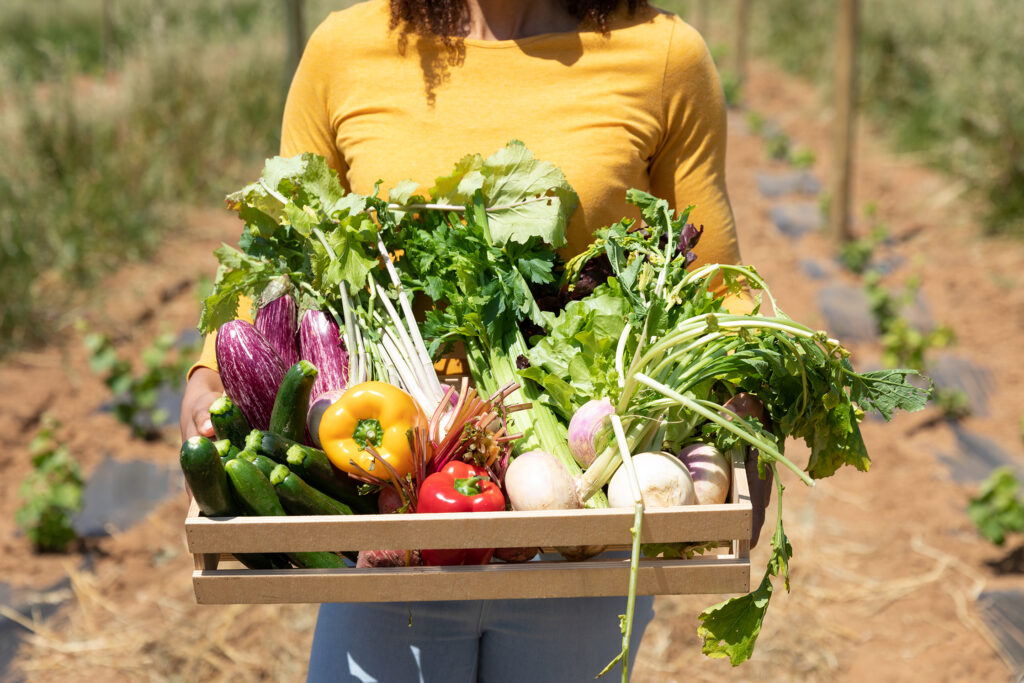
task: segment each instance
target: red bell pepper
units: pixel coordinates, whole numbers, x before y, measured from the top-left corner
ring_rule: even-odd
[[[500,511],[505,510],[505,500],[499,486],[488,479],[487,471],[462,461],[452,461],[441,470],[428,476],[423,482],[418,494],[417,513],[475,512]],[[495,548],[480,549],[422,549],[421,554],[424,564],[438,566],[488,564]]]

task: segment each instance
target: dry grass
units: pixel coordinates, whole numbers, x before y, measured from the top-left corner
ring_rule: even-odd
[[[0,612],[28,629],[15,666],[27,681],[70,681],[99,680],[164,681],[295,680],[304,677],[317,607],[309,605],[235,605],[220,607],[196,606],[190,578],[192,559],[181,547],[179,503],[173,503],[151,518],[144,530],[128,532],[123,539],[124,553],[114,546],[109,558],[100,560],[94,574],[67,566],[73,597],[54,619],[44,622],[4,610]],[[140,584],[136,575],[144,573],[148,579]],[[129,550],[136,543],[138,552]]]

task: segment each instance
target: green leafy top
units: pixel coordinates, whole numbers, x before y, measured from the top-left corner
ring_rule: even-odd
[[[552,164],[535,159],[522,142],[515,140],[485,160],[478,154],[464,157],[449,175],[439,178],[429,192],[435,201],[456,205],[471,205],[475,193],[479,191],[488,210],[489,240],[494,246],[503,247],[509,242],[524,244],[539,240],[557,249],[565,245],[568,220],[578,205],[579,199],[560,170]]]
[[[607,397],[615,401],[618,397],[618,373],[615,368],[616,345],[631,309],[619,283],[613,277],[583,300],[570,301],[559,314],[546,314],[548,334],[538,339],[527,354],[530,366],[520,371],[522,377],[534,381],[545,389],[546,393],[543,399],[567,422],[584,403],[596,398]]]
[[[370,212],[385,210],[387,206],[371,197],[345,193],[335,172],[328,167],[323,157],[309,153],[290,158],[276,157],[267,161],[260,180],[228,196],[227,203],[246,223],[237,249],[224,244],[214,252],[220,264],[212,294],[205,300],[199,326],[202,332],[209,333],[236,316],[239,298],[243,295],[256,299],[270,283],[281,276],[287,276],[304,294],[319,298],[329,298],[343,283],[356,292],[365,287],[371,271],[378,263],[376,244],[378,222]]]

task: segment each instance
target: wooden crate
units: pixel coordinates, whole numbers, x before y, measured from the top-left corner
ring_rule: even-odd
[[[629,578],[629,555],[578,562],[548,559],[518,564],[495,563],[479,566],[261,570],[248,570],[232,559],[230,553],[413,548],[512,547],[549,547],[602,544],[614,549],[627,549],[632,543],[633,508],[618,509],[445,514],[207,518],[200,516],[194,502],[185,523],[188,548],[195,558],[193,582],[198,604],[261,603],[302,603],[612,596],[627,594]],[[752,524],[752,510],[743,460],[735,457],[729,504],[662,508],[644,511],[642,543],[723,541],[715,552],[689,560],[641,558],[638,582],[638,594],[704,594],[741,593],[749,591],[749,542]]]

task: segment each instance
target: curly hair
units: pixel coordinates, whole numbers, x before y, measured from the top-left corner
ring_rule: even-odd
[[[445,44],[451,44],[451,38],[460,33],[468,19],[468,13],[465,0],[390,0],[391,18],[391,29],[395,29],[401,24],[418,33],[433,34],[440,37]],[[647,0],[573,0],[563,0],[566,9],[573,17],[597,27],[602,33],[607,33],[609,18],[622,4],[626,4],[631,15],[639,8],[647,5]]]

